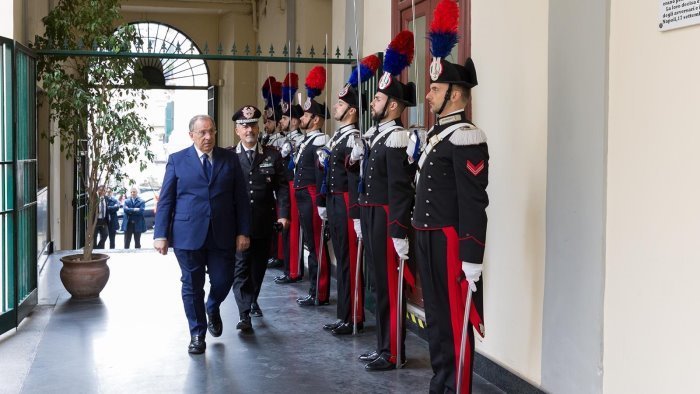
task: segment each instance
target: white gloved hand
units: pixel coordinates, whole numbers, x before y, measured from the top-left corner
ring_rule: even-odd
[[[416,129],[412,129],[409,133],[409,141],[406,149],[406,153],[408,158],[408,162],[412,163],[420,158],[420,156],[424,143],[423,139],[420,134],[425,131]]]
[[[365,143],[362,139],[358,137],[359,138],[355,138],[354,145],[350,155],[350,161],[354,163],[363,159],[365,148]]]
[[[400,259],[404,260],[408,260],[409,244],[408,239],[392,238],[395,250],[397,253]]]
[[[473,292],[477,292],[476,282],[478,282],[480,278],[482,271],[482,264],[477,264],[466,262],[462,262],[462,271],[464,272],[465,276],[469,283],[470,290]]]
[[[361,228],[360,219],[353,219],[353,223],[354,229],[356,233],[358,239],[362,239],[362,235]]]
[[[293,151],[293,147],[291,142],[289,141],[288,141],[283,144],[280,152],[282,157],[285,158]]]
[[[326,207],[317,207],[318,211],[318,214],[322,221],[323,220],[327,220],[327,216]]]
[[[328,163],[328,162],[330,155],[330,150],[325,147],[321,147],[323,148],[318,148],[316,151],[318,158],[319,164],[321,168],[325,168]]]

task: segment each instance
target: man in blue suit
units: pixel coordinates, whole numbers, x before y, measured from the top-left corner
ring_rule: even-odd
[[[205,337],[207,328],[213,337],[220,336],[223,328],[219,308],[235,281],[246,281],[246,270],[234,264],[236,252],[248,249],[251,218],[246,186],[236,153],[215,146],[216,126],[214,120],[206,115],[197,115],[190,120],[189,133],[194,145],[169,156],[157,208],[154,232],[154,247],[160,254],[167,255],[168,247],[172,246],[182,272],[182,297],[191,335],[188,353],[201,354],[206,349]],[[205,269],[209,274],[210,292],[205,306],[204,295]],[[250,311],[239,311],[243,314]]]

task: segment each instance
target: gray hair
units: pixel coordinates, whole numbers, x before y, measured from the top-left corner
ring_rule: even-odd
[[[199,114],[201,115],[196,115],[190,119],[189,124],[189,131],[192,132],[193,130],[194,124],[199,120],[204,119],[209,120],[212,124],[214,128],[215,131],[216,129],[216,123],[212,117],[208,115],[204,114]]]

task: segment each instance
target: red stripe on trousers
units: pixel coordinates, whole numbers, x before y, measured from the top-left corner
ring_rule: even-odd
[[[290,199],[290,217],[289,240],[289,277],[294,280],[299,279],[299,262],[300,258],[299,241],[300,234],[299,233],[299,227],[300,225],[298,213],[298,208],[293,186],[293,181],[289,181]]]
[[[346,207],[346,211],[348,215],[347,225],[348,229],[348,237],[350,272],[350,297],[352,318],[357,317],[357,323],[364,322],[363,276],[362,270],[359,274],[359,284],[355,282],[355,276],[357,264],[357,235],[355,231],[353,219],[349,215],[350,208],[349,201],[349,193],[344,191],[343,196]],[[355,306],[355,292],[356,286],[360,286],[357,292],[358,296],[357,309],[353,310]],[[360,265],[360,271],[362,268]]]
[[[459,280],[463,277],[462,267],[462,263],[459,257],[459,241],[457,233],[453,227],[445,227],[442,230],[446,237],[447,273],[446,282],[448,286],[449,301],[452,329],[455,360],[455,379],[457,379],[457,374],[459,361],[461,350],[461,339],[468,284],[467,280]],[[463,369],[461,393],[469,393],[471,386],[471,360],[473,356],[471,353],[471,345],[467,343],[465,347],[465,368]],[[470,323],[475,323],[479,324],[481,320],[478,315],[473,301],[470,307]]]
[[[324,302],[329,300],[330,292],[330,284],[326,273],[329,272],[329,264],[328,253],[323,253],[323,257],[322,261],[317,261],[318,265],[317,271],[317,275],[320,275],[318,282],[318,287],[319,301]],[[318,260],[319,251],[322,246],[320,243],[322,222],[318,214],[316,187],[314,186],[309,186],[307,190],[311,197],[312,203],[312,218],[314,235],[315,255]]]
[[[390,313],[390,346],[391,356],[390,361],[396,363],[397,349],[397,338],[396,334],[397,330],[397,320],[396,316],[398,299],[397,300],[398,284],[398,269],[399,263],[397,254],[394,247],[393,241],[388,232],[388,226],[389,210],[387,205],[382,205],[386,215],[387,236],[386,239],[386,264],[388,285]]]

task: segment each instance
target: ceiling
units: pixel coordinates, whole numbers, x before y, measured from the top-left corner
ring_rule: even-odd
[[[243,14],[251,14],[255,0],[155,0],[122,0],[121,3],[123,12],[161,12],[174,13],[197,14],[223,14],[231,12]]]

